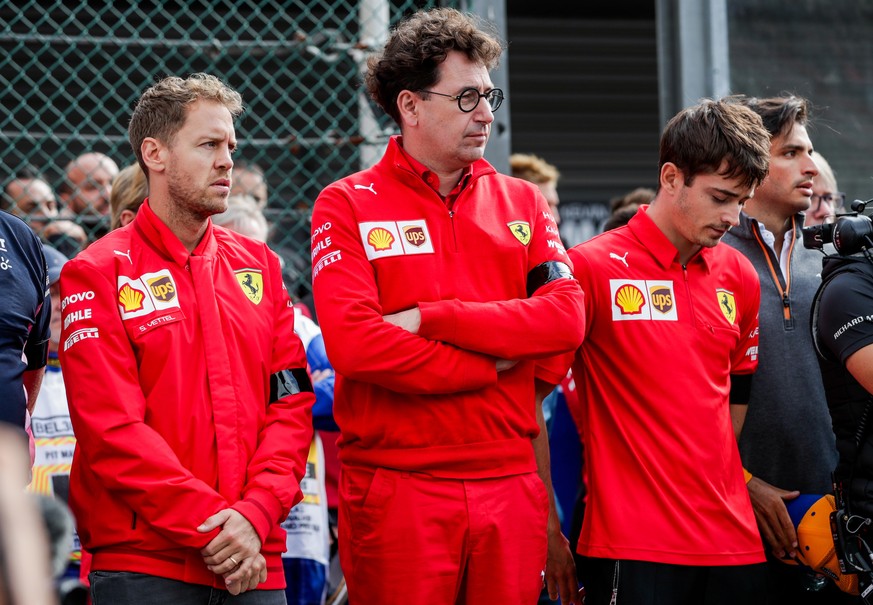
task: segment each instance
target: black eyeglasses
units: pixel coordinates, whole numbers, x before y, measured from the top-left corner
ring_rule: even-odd
[[[811,211],[818,211],[823,203],[828,203],[834,210],[842,208],[845,201],[845,194],[842,192],[836,192],[832,194],[819,195],[815,194],[811,195]]]
[[[459,109],[463,112],[468,113],[476,109],[481,99],[485,98],[493,112],[498,110],[504,99],[504,94],[501,89],[495,88],[485,93],[480,93],[476,88],[466,88],[458,95],[450,95],[429,90],[419,89],[420,92],[446,97],[457,101]]]

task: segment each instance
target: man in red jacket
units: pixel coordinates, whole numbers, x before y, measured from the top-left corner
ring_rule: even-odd
[[[293,309],[282,281],[278,258],[265,245],[213,225],[209,216],[224,211],[231,184],[232,155],[236,142],[233,120],[242,110],[240,95],[212,76],[197,73],[186,79],[167,77],[145,92],[136,106],[128,128],[132,147],[148,179],[150,195],[130,224],[100,239],[65,266],[61,279],[63,329],[60,352],[77,444],[71,475],[70,503],[76,515],[83,547],[93,555],[91,581],[94,604],[175,603],[223,602],[268,605],[284,603],[284,577],[281,559],[286,534],[279,525],[301,496],[299,487],[311,438],[312,389],[306,374],[304,349],[294,331]]]
[[[470,18],[450,8],[417,13],[396,28],[380,56],[371,59],[366,82],[372,97],[400,125],[402,136],[392,138],[380,163],[326,187],[314,207],[312,247],[314,294],[327,351],[337,373],[334,415],[341,429],[340,554],[351,601],[359,603],[437,603],[474,602],[535,603],[541,590],[544,566],[553,596],[577,599],[572,556],[549,504],[547,439],[535,401],[535,379],[555,385],[566,374],[567,364],[558,368],[551,358],[579,347],[583,325],[582,292],[574,280],[548,204],[534,184],[499,174],[482,158],[494,116],[504,97],[488,76],[503,50],[499,42],[476,27]]]

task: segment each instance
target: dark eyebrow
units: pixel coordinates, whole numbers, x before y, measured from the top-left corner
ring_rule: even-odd
[[[737,192],[725,189],[717,188],[713,187],[711,190],[719,193],[727,197],[734,198],[738,198],[741,196]]]
[[[780,146],[779,150],[783,152],[788,151],[794,151],[807,152],[811,153],[813,151],[812,147],[807,148],[806,146],[798,144],[785,144]]]
[[[719,193],[727,198],[736,199],[742,202],[746,201],[752,197],[750,195],[742,196],[738,193],[731,190],[714,187],[709,190],[711,193],[715,192]]]

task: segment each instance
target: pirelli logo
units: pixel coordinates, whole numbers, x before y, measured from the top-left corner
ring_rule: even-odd
[[[70,334],[64,343],[64,351],[66,352],[76,344],[84,340],[96,338],[99,338],[99,332],[98,328],[86,328],[77,330]]]

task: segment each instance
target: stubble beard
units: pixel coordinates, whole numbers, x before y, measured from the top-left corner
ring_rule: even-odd
[[[199,188],[183,175],[179,174],[171,168],[168,172],[168,191],[170,198],[173,202],[173,209],[179,218],[203,221],[215,214],[223,212],[227,209],[227,196],[209,195],[208,189]]]
[[[726,227],[722,225],[705,225],[698,231],[689,237],[690,240],[693,236],[692,243],[701,247],[710,248],[715,247],[722,240],[723,236],[717,237],[711,236],[706,233],[710,227],[721,229]],[[694,211],[688,201],[688,193],[685,189],[679,196],[676,202],[676,207],[682,215],[689,216],[694,216]]]

